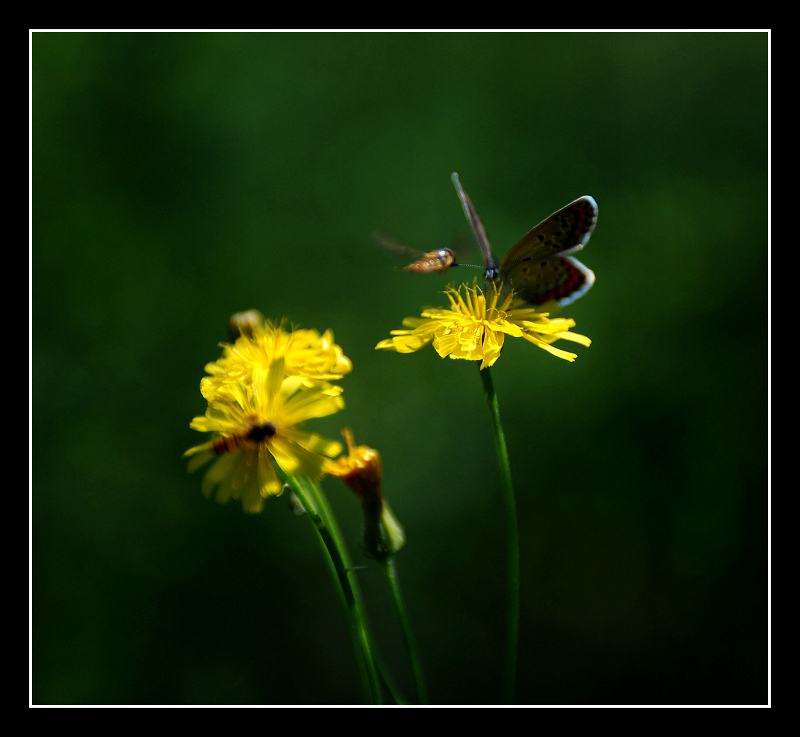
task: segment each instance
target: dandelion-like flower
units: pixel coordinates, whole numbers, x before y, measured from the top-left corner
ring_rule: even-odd
[[[477,286],[463,285],[457,289],[450,286],[446,292],[451,308],[428,308],[421,313],[421,318],[411,317],[403,319],[404,329],[391,331],[392,338],[381,341],[375,348],[411,354],[431,343],[440,356],[481,362],[481,370],[494,364],[499,357],[506,336],[521,337],[560,358],[573,362],[577,355],[555,347],[551,344],[560,338],[588,346],[592,343],[588,337],[568,331],[575,325],[574,319],[550,318],[548,312],[540,312],[512,296],[511,292],[505,295],[493,283],[486,294]]]
[[[203,479],[202,492],[209,497],[216,487],[216,499],[224,503],[231,498],[241,499],[245,512],[261,512],[264,499],[282,493],[283,483],[276,469],[275,463],[288,475],[317,480],[324,474],[326,460],[341,453],[341,444],[300,428],[300,423],[306,420],[330,415],[342,408],[341,388],[322,383],[310,384],[300,375],[286,375],[285,359],[281,357],[271,362],[268,368],[256,366],[249,371],[249,381],[238,379],[225,383],[226,391],[232,397],[212,399],[204,416],[194,418],[190,426],[199,431],[216,433],[212,439],[187,451],[183,456],[195,456],[189,461],[188,470],[193,471],[210,461],[214,461]]]
[[[307,387],[322,381],[337,380],[352,370],[352,364],[334,340],[333,334],[329,329],[322,334],[315,330],[307,329],[286,330],[268,321],[261,323],[250,317],[243,331],[240,326],[242,319],[236,324],[241,333],[232,344],[224,344],[222,358],[206,365],[205,370],[210,375],[201,379],[201,392],[207,400],[223,398],[231,400],[231,386],[238,381],[249,383],[254,370],[258,368],[268,369],[274,361],[283,358],[286,376],[300,376]],[[239,313],[241,317],[250,313]]]

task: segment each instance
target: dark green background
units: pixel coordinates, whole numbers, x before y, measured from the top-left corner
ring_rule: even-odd
[[[34,33],[32,38],[33,192],[33,704],[357,704],[362,696],[339,602],[308,520],[290,515],[285,498],[273,499],[258,517],[202,498],[199,474],[188,476],[180,453],[203,438],[188,423],[206,408],[198,387],[205,363],[218,357],[230,313],[251,307],[306,327],[331,328],[355,366],[344,385],[346,410],[308,425],[335,438],[345,424],[383,455],[385,491],[409,538],[397,563],[435,704],[495,704],[501,699],[504,616],[504,538],[498,474],[477,364],[440,359],[431,348],[411,356],[375,351],[374,346],[425,304],[440,303],[447,279],[398,273],[396,260],[368,243],[368,232],[377,227],[423,250],[446,245],[469,230],[449,177],[458,170],[500,255],[539,220],[583,194],[596,197],[599,223],[581,259],[598,274],[594,290],[563,313],[595,342],[570,365],[522,341],[511,341],[493,370],[518,495],[522,579],[518,701],[525,704],[762,704],[767,702],[767,33],[567,34],[327,34]],[[359,549],[360,509],[346,488],[330,478],[324,484],[351,547],[383,657],[409,696],[410,680],[379,570]],[[465,260],[479,258],[469,240]]]

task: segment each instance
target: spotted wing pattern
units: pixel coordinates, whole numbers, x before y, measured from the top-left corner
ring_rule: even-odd
[[[593,197],[584,196],[553,214],[526,234],[519,242],[512,247],[502,260],[499,267],[499,274],[505,286],[510,286],[516,294],[530,304],[536,306],[552,301],[561,306],[569,304],[587,292],[594,282],[594,273],[576,259],[567,255],[582,249],[588,240],[597,219],[598,209]]]

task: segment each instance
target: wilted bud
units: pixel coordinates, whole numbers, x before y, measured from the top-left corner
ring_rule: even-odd
[[[381,493],[382,473],[379,452],[367,446],[355,446],[353,435],[348,428],[342,431],[348,446],[348,455],[328,464],[327,472],[338,477],[355,493],[361,504],[364,515],[363,547],[367,556],[379,559],[393,555],[401,549],[405,542],[405,533]]]
[[[373,504],[381,501],[381,470],[380,457],[377,451],[367,446],[355,446],[352,431],[347,428],[342,431],[348,446],[348,456],[341,456],[328,465],[327,472],[338,477],[355,492],[362,504]]]

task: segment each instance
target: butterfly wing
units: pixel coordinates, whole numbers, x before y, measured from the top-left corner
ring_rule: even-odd
[[[477,241],[480,247],[485,264],[486,272],[486,278],[491,281],[497,277],[497,271],[498,263],[493,253],[483,224],[472,202],[467,194],[463,189],[459,180],[457,173],[452,173],[452,180],[462,204],[463,209],[466,216],[471,225]]]
[[[500,264],[499,273],[505,285],[510,285],[514,292],[528,303],[536,306],[552,301],[561,307],[569,304],[585,294],[594,282],[594,273],[576,259],[567,255],[582,249],[588,240],[597,220],[598,210],[595,199],[585,195],[553,214],[531,230],[509,250]]]

